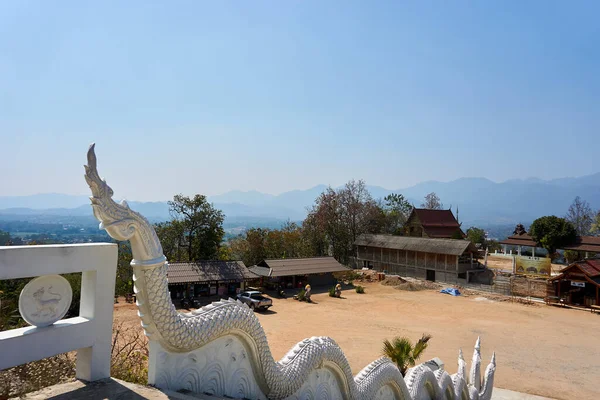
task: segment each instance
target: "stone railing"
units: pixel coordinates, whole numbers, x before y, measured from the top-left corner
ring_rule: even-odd
[[[0,247],[0,280],[36,277],[25,286],[19,298],[19,311],[24,319],[32,326],[0,332],[0,370],[68,352],[77,350],[76,378],[90,381],[110,377],[112,323],[117,253],[116,244],[100,243],[95,244],[20,246]],[[77,273],[82,272],[80,308],[78,317],[62,319],[69,308],[72,298],[72,289],[68,281],[57,274]]]
[[[88,151],[85,177],[92,193],[91,200],[94,214],[111,236],[120,241],[130,240],[133,256],[132,265],[139,314],[150,345],[149,370],[149,383],[163,389],[174,390],[186,389],[194,392],[237,398],[260,399],[391,399],[401,400],[432,399],[491,400],[495,367],[495,356],[482,377],[479,339],[476,344],[469,375],[461,352],[458,363],[458,373],[449,375],[440,363],[422,364],[408,370],[404,377],[391,359],[381,358],[371,363],[355,376],[343,352],[333,339],[326,337],[312,337],[297,344],[279,361],[274,360],[264,331],[258,319],[248,306],[232,299],[219,301],[190,313],[178,313],[170,298],[167,273],[168,264],[153,226],[140,214],[130,209],[126,202],[117,203],[112,200],[113,191],[98,174],[93,144]]]

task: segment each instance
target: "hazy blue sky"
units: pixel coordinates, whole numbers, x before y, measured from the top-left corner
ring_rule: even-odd
[[[96,141],[100,172],[120,195],[133,200],[164,200],[179,192],[214,194],[236,189],[274,193],[321,184],[340,185],[352,177],[389,188],[402,188],[424,180],[450,180],[465,176],[483,176],[496,181],[529,176],[545,178],[583,175],[600,171],[600,1],[412,1],[231,1],[114,1],[87,2],[0,0],[0,96],[1,196],[50,192],[86,194],[88,190],[82,177],[88,143]]]

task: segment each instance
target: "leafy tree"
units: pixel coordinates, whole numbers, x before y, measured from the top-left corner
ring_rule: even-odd
[[[548,251],[550,257],[555,254],[557,249],[572,243],[576,239],[577,233],[573,225],[565,219],[554,216],[545,216],[535,220],[531,225],[529,233],[536,242]]]
[[[223,226],[224,215],[221,210],[216,209],[207,201],[205,196],[197,194],[192,198],[181,195],[177,195],[168,203],[173,220],[165,225],[161,226],[161,233],[174,249],[185,249],[188,262],[217,259],[224,234]],[[184,254],[175,253],[180,257]]]
[[[588,202],[584,200],[577,196],[572,203],[569,208],[566,216],[566,220],[570,222],[574,226],[576,230],[578,235],[583,236],[589,233],[591,228],[594,221],[594,215],[592,210]]]
[[[132,257],[131,246],[129,241],[122,242],[118,242],[118,259],[116,275],[115,294],[119,296],[123,296],[127,294],[133,293],[133,270],[130,264]]]
[[[383,344],[383,355],[391,359],[399,368],[403,376],[405,375],[408,368],[416,366],[416,361],[420,358],[428,346],[428,342],[432,336],[424,333],[422,336],[414,346],[408,338],[404,337],[397,337],[391,342],[386,339]]]
[[[471,227],[466,231],[467,239],[470,241],[476,244],[481,244],[481,246],[485,246],[486,242],[486,235],[484,230],[476,227]]]
[[[403,227],[413,208],[412,206],[405,198],[402,194],[391,193],[384,198],[384,205],[381,207],[385,214],[385,228],[386,232],[396,235],[403,235]]]
[[[2,246],[9,245],[11,242],[11,237],[9,233],[4,231],[0,230],[0,246]]]
[[[424,203],[421,204],[421,208],[439,210],[443,208],[443,205],[439,197],[435,192],[430,192],[432,193],[427,194],[424,199]]]
[[[564,252],[564,256],[567,262],[570,264],[577,261],[581,259],[580,255],[578,251],[571,250],[567,250]]]
[[[229,241],[229,248],[233,259],[241,259],[247,265],[253,265],[265,259],[272,258],[292,258],[312,256],[311,250],[303,234],[303,229],[295,223],[287,221],[281,229],[250,228],[244,236],[240,236]]]
[[[182,221],[174,219],[173,221],[159,223],[154,226],[156,232],[161,241],[161,243],[165,257],[169,260],[176,261],[188,261],[188,254],[184,246],[185,241],[184,232],[184,225]]]
[[[596,215],[593,221],[590,229],[590,233],[595,235],[599,235],[600,233],[600,209],[596,214]]]

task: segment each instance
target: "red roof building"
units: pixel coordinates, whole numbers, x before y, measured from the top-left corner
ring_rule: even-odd
[[[411,213],[404,226],[406,236],[416,237],[437,238],[464,238],[465,234],[461,229],[459,223],[453,214],[451,210],[438,210],[414,208]]]
[[[566,303],[585,306],[596,305],[600,305],[600,259],[594,258],[576,262],[561,270],[559,275],[549,280],[553,283],[556,296],[565,300]]]

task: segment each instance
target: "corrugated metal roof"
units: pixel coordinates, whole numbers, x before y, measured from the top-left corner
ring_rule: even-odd
[[[257,275],[265,277],[269,277],[271,272],[271,269],[267,267],[259,266],[255,265],[248,268],[251,272]]]
[[[251,271],[259,275],[264,276],[278,277],[283,276],[306,275],[312,274],[349,271],[349,268],[342,265],[333,257],[316,257],[312,258],[300,258],[278,259],[268,259],[261,262],[256,266],[251,267]]]
[[[258,276],[251,272],[249,270],[242,261],[200,261],[195,263],[169,263],[167,274],[169,283],[194,283],[214,281],[241,281],[249,279],[256,279]]]
[[[425,238],[385,235],[362,234],[356,241],[354,245],[403,250],[424,252],[438,254],[456,255],[457,256],[461,255],[468,250],[473,252],[477,252],[477,248],[470,241],[457,239],[447,239]]]

